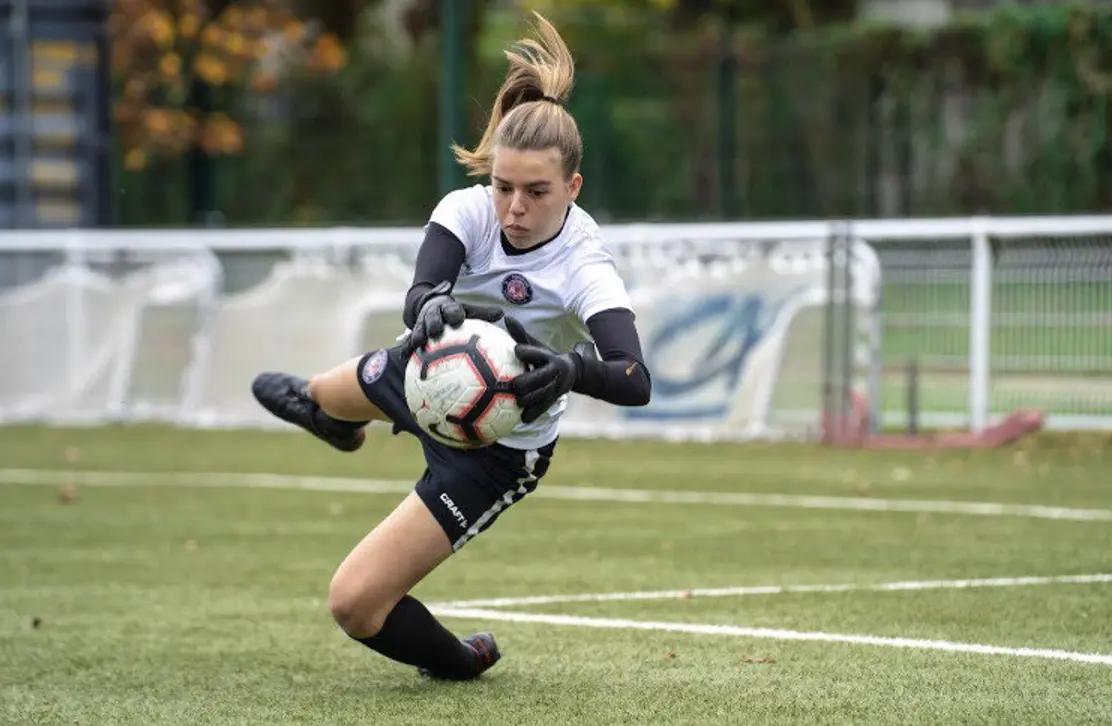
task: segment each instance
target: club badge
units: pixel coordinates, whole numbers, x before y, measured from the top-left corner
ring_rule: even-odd
[[[502,282],[502,290],[504,298],[511,303],[515,305],[523,305],[529,302],[533,299],[533,293],[531,285],[525,277],[518,273],[511,273],[504,278]]]
[[[371,384],[378,380],[386,369],[387,361],[387,349],[380,349],[367,357],[360,372],[361,378],[365,384]]]

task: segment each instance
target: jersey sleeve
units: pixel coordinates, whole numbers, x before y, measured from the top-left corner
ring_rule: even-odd
[[[413,283],[407,293],[403,310],[403,321],[407,328],[412,328],[416,320],[422,298],[440,282],[447,281],[454,286],[465,258],[465,249],[457,237],[444,227],[435,222],[430,222],[425,229],[425,238],[419,250],[414,271]]]
[[[493,207],[484,186],[476,185],[469,188],[453,191],[446,195],[433,210],[429,221],[437,223],[449,231],[463,244],[466,256],[469,260],[477,245],[486,237],[493,218]]]
[[[566,308],[584,322],[601,311],[616,309],[632,309],[630,297],[611,257],[607,253],[598,252],[593,254],[569,276],[566,303]]]

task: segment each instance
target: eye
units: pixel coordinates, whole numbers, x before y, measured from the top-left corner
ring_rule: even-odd
[[[530,195],[535,198],[539,198],[544,196],[548,192],[544,190],[533,190]]]
[[[506,194],[510,193],[512,190],[512,188],[508,186],[497,186],[496,189],[499,193]]]

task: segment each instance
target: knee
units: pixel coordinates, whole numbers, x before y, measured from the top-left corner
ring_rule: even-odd
[[[329,589],[329,606],[332,616],[341,629],[352,638],[365,638],[375,636],[382,628],[388,613],[360,588],[340,578],[334,578]]]

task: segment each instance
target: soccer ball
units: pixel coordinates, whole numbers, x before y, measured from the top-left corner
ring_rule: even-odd
[[[418,425],[435,440],[456,448],[470,449],[489,445],[506,435],[520,422],[521,411],[508,383],[524,371],[524,366],[514,353],[515,341],[505,330],[490,323],[468,318],[457,328],[446,327],[443,335],[413,352],[407,364],[405,374],[405,393],[407,404]]]

